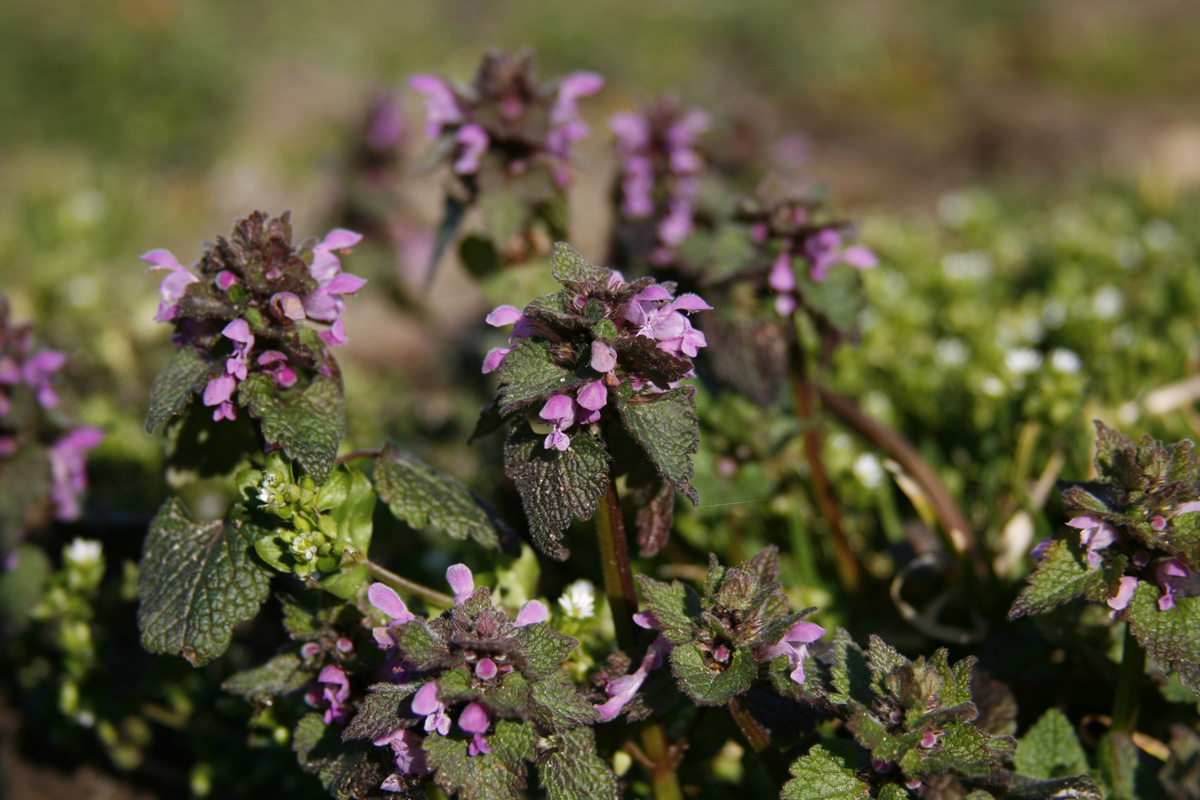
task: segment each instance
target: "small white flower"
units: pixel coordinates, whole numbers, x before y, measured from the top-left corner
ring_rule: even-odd
[[[884,471],[878,458],[873,453],[864,453],[859,455],[852,466],[852,470],[856,477],[868,488],[877,488],[881,483],[884,476]]]
[[[1078,354],[1071,350],[1064,348],[1059,348],[1053,351],[1051,358],[1051,363],[1054,369],[1060,372],[1070,374],[1075,374],[1079,372],[1082,366],[1082,362]]]
[[[84,567],[90,566],[100,562],[102,555],[102,545],[100,541],[80,538],[75,538],[64,550],[64,557],[67,562],[75,566]]]
[[[957,338],[943,338],[938,341],[934,349],[934,358],[940,364],[946,367],[960,367],[968,361],[969,353],[966,343]]]
[[[1029,348],[1014,348],[1005,353],[1005,363],[1009,370],[1019,375],[1034,372],[1042,365],[1043,357],[1041,353]]]
[[[310,537],[302,535],[297,535],[292,541],[290,547],[291,552],[298,558],[305,562],[311,562],[316,560],[318,548],[317,545]]]
[[[590,618],[594,615],[595,587],[591,582],[585,579],[580,579],[567,586],[563,595],[559,598],[558,602],[566,616],[578,619]]]

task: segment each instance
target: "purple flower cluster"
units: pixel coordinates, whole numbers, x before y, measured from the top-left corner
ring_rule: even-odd
[[[306,319],[328,324],[316,337],[330,348],[347,344],[344,322],[345,296],[354,294],[366,281],[343,271],[338,254],[347,252],[363,238],[360,234],[344,229],[334,229],[322,240],[293,253],[287,215],[266,224],[266,215],[258,212],[238,224],[233,245],[222,239],[197,262],[186,268],[168,250],[156,249],[140,257],[151,264],[150,271],[166,271],[160,286],[156,321],[177,323],[177,344],[201,344],[210,350],[227,342],[230,352],[224,360],[224,371],[209,380],[203,392],[203,404],[214,408],[213,420],[236,419],[232,398],[239,384],[253,372],[268,374],[281,389],[296,385],[299,367],[322,369],[325,365],[311,356],[312,348],[304,344],[298,328]],[[203,310],[192,316],[182,310],[189,294]],[[223,325],[213,318],[229,320]]]
[[[847,223],[826,219],[821,204],[804,198],[765,201],[761,205],[749,204],[740,211],[739,218],[750,224],[750,238],[756,246],[772,254],[771,265],[767,275],[767,286],[776,292],[775,308],[781,316],[789,316],[804,303],[795,272],[797,261],[807,265],[809,278],[815,282],[823,282],[834,267],[843,264],[863,271],[878,265],[878,258],[872,251],[861,245],[847,245],[845,239]]]
[[[1134,567],[1140,570],[1150,567],[1149,574],[1162,592],[1157,603],[1160,612],[1174,608],[1177,597],[1200,594],[1200,577],[1177,558],[1156,558],[1147,550],[1137,549],[1130,558]],[[1085,559],[1089,569],[1095,570],[1103,567],[1105,550],[1122,541],[1122,537],[1113,526],[1103,520],[1087,515],[1079,515],[1068,521],[1067,525],[1080,531],[1080,544],[1085,550]],[[1112,616],[1128,607],[1139,582],[1137,577],[1126,575],[1120,579],[1117,592],[1107,599],[1106,603],[1112,610]],[[1167,515],[1155,515],[1150,522],[1152,530],[1160,533],[1168,530],[1171,519],[1183,514],[1200,512],[1200,501],[1192,501],[1176,505]],[[1030,553],[1033,558],[1041,560],[1054,539],[1046,539],[1038,543]]]
[[[15,418],[20,416],[14,409],[14,401],[19,393],[27,393],[32,400],[29,411],[56,409],[61,401],[53,382],[56,374],[65,365],[67,358],[63,352],[36,348],[31,324],[10,327],[7,302],[0,296],[0,459],[12,458],[26,437],[43,435],[43,426],[32,420]],[[55,518],[62,521],[76,520],[80,514],[79,497],[87,487],[86,454],[102,442],[104,432],[98,428],[82,426],[67,431],[53,440],[45,439],[39,443],[45,444],[51,479],[50,498],[53,504]]]
[[[693,231],[696,199],[700,188],[699,177],[705,167],[705,161],[695,147],[695,139],[710,128],[710,117],[700,110],[683,108],[674,98],[663,98],[642,112],[621,112],[610,117],[609,128],[616,135],[622,175],[620,196],[622,216],[632,220],[656,218],[656,238],[661,245],[651,253],[651,262],[659,264],[670,262],[671,252]]]
[[[486,56],[473,83],[469,85],[456,84],[431,74],[420,74],[409,78],[409,86],[425,97],[426,132],[429,139],[436,141],[445,136],[453,141],[452,169],[461,177],[477,174],[485,154],[495,154],[507,176],[519,176],[537,162],[549,162],[557,185],[565,188],[569,182],[568,167],[573,144],[589,135],[590,129],[579,117],[578,99],[599,92],[605,82],[600,75],[590,72],[573,72],[546,87],[537,83],[530,58],[493,52]]]
[[[634,390],[653,392],[673,388],[679,381],[672,382],[666,387],[658,387],[638,374],[618,368],[618,350],[608,342],[595,338],[590,342],[589,367],[600,376],[576,388],[550,397],[537,415],[548,426],[544,448],[565,451],[571,444],[566,431],[577,425],[585,425],[598,421],[602,410],[608,403],[609,391],[630,380]],[[675,298],[664,286],[652,284],[636,293],[622,308],[609,310],[617,332],[653,340],[657,348],[677,358],[694,358],[707,343],[704,334],[692,325],[687,313],[712,309],[699,295],[688,293]],[[494,327],[513,325],[508,346],[493,348],[485,357],[482,370],[485,374],[500,368],[518,340],[530,338],[543,338],[553,342],[563,341],[557,333],[512,306],[504,305],[493,310],[485,319]],[[625,285],[623,277],[614,271],[608,285],[614,289]],[[589,298],[580,294],[573,301],[582,311]]]
[[[399,681],[428,678],[415,694],[411,703],[412,713],[424,718],[423,729],[426,735],[449,736],[454,725],[471,737],[467,752],[472,756],[492,752],[486,736],[497,714],[483,702],[471,701],[455,714],[450,705],[439,697],[436,678],[412,672],[399,646],[402,626],[418,620],[394,590],[382,583],[373,583],[368,590],[368,601],[392,621],[373,630],[374,639],[389,655],[384,671],[389,679]],[[395,790],[400,784],[400,775],[427,775],[422,746],[424,737],[409,728],[399,728],[374,740],[376,746],[391,746],[395,754],[396,772],[385,781],[382,788]],[[468,670],[478,682],[487,684],[512,671],[515,667],[503,655],[490,651],[473,652],[468,648],[460,651],[463,661],[456,667]],[[474,598],[476,591],[472,572],[464,563],[449,567],[446,576],[453,592],[456,607]],[[511,624],[506,622],[500,627],[519,628],[547,621],[549,614],[547,607],[535,599],[524,604]]]

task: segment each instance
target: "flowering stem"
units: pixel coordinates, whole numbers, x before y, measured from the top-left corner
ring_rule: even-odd
[[[879,447],[902,466],[923,489],[937,518],[956,552],[971,559],[975,576],[982,582],[986,582],[990,572],[965,514],[943,483],[932,466],[907,439],[868,416],[851,399],[818,387],[818,392],[822,408],[827,409],[842,422]]]
[[[637,602],[619,498],[615,485],[610,478],[605,496],[598,505],[595,514],[595,521],[605,584],[605,589],[613,620],[618,646],[627,653],[631,653],[635,643],[635,633],[632,623],[632,615],[637,607]]]
[[[1116,694],[1112,716],[1112,731],[1128,735],[1135,730],[1140,700],[1141,687],[1145,669],[1145,652],[1132,634],[1131,626],[1126,622],[1125,638]]]
[[[789,360],[789,376],[793,395],[794,411],[797,419],[807,427],[803,434],[806,456],[810,466],[814,491],[819,509],[831,528],[835,563],[843,589],[852,596],[857,596],[862,577],[862,569],[848,541],[842,522],[840,510],[832,491],[831,483],[821,453],[821,443],[818,428],[813,424],[814,412],[813,394],[805,375],[805,358],[802,344],[793,321]]]
[[[641,736],[644,751],[651,764],[649,768],[654,788],[654,800],[684,800],[675,767],[675,759],[672,755],[663,724],[657,721],[647,720],[642,723]]]
[[[729,701],[728,709],[748,743],[762,761],[770,774],[775,785],[782,786],[790,777],[789,772],[777,749],[772,746],[769,732],[750,712],[741,696],[735,696]]]
[[[451,608],[454,604],[454,599],[450,596],[407,579],[388,570],[375,562],[367,560],[368,572],[373,578],[391,587],[401,593],[418,597],[430,604],[444,608]]]

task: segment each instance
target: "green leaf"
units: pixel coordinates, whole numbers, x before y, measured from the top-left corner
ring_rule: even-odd
[[[427,286],[431,283],[437,267],[450,243],[454,240],[466,211],[466,205],[448,193],[444,199],[443,215],[437,231],[434,250],[430,262],[427,266],[426,281]]]
[[[382,756],[383,751],[367,742],[343,743],[332,726],[326,725],[319,714],[309,713],[300,719],[293,733],[293,747],[301,767],[306,772],[317,775],[323,786],[335,800],[354,800],[373,795],[392,768]]]
[[[49,577],[53,568],[47,554],[38,546],[22,543],[13,550],[0,551],[14,553],[17,558],[18,568],[0,572],[0,627],[10,634],[15,634],[24,630],[32,620],[32,611],[42,598]]]
[[[1021,774],[1040,779],[1054,779],[1085,775],[1088,769],[1086,756],[1072,725],[1065,715],[1052,707],[1019,739],[1013,761],[1016,769]]]
[[[137,618],[143,647],[151,652],[183,655],[194,666],[201,666],[227,650],[235,624],[255,616],[267,596],[270,574],[250,553],[255,538],[265,532],[242,520],[193,522],[180,501],[172,498],[163,505],[150,524],[139,569]]]
[[[1038,613],[1081,596],[1094,594],[1101,591],[1108,581],[1106,570],[1090,570],[1079,552],[1064,541],[1059,540],[1050,545],[1035,570],[1029,577],[1028,584],[1015,601],[1008,614],[1010,621],[1032,613]]]
[[[1177,672],[1182,683],[1200,696],[1200,637],[1196,636],[1200,628],[1200,597],[1176,598],[1174,608],[1161,612],[1156,604],[1162,592],[1154,584],[1140,582],[1124,614],[1138,643],[1144,648],[1148,656],[1161,666],[1169,667]]]
[[[632,383],[627,381],[616,389],[617,408],[625,427],[643,448],[658,471],[675,489],[689,498],[694,505],[698,504],[698,496],[690,482],[694,473],[690,456],[696,453],[699,447],[699,429],[695,403],[695,390],[690,387],[682,387],[665,392],[650,401],[644,396],[632,397]]]
[[[497,251],[505,251],[510,241],[528,227],[530,216],[530,207],[505,189],[493,186],[479,195],[477,202],[483,217],[485,230]]]
[[[585,369],[573,371],[556,363],[553,354],[551,342],[545,339],[521,339],[505,357],[498,371],[499,385],[499,412],[506,416],[517,410],[538,402],[554,394],[558,394],[595,379],[595,373]]]
[[[1136,787],[1137,770],[1139,757],[1137,748],[1129,736],[1118,734],[1109,734],[1102,738],[1097,748],[1097,758],[1099,775],[1107,786],[1106,796],[1115,800],[1141,800]]]
[[[0,553],[9,554],[16,547],[30,516],[35,516],[38,506],[46,503],[50,495],[52,486],[51,464],[46,449],[35,444],[22,444],[10,458],[0,460]]]
[[[417,671],[426,671],[449,665],[453,658],[444,643],[429,627],[427,622],[421,618],[417,618],[399,627],[399,648],[405,658]]]
[[[986,778],[995,776],[1012,753],[1016,743],[1011,737],[993,737],[979,731],[968,723],[959,723],[947,729],[942,736],[939,744],[929,751],[917,746],[909,748],[900,762],[901,769],[910,777],[920,777],[931,774],[950,771],[973,778]]]
[[[570,731],[549,736],[539,741],[539,749],[545,754],[539,764],[540,783],[550,800],[621,800],[622,792],[618,780],[606,761],[597,755],[593,729],[586,727],[581,727]]]
[[[342,554],[342,565],[337,571],[322,578],[321,583],[334,594],[344,600],[354,596],[368,579],[367,555],[372,536],[373,526],[372,518],[376,500],[375,492],[369,479],[359,470],[345,468],[349,475],[349,486],[345,497],[339,506],[328,513],[337,525],[339,541],[351,544],[356,552]]]
[[[806,269],[796,271],[797,288],[807,308],[826,321],[834,330],[843,335],[851,333],[856,329],[859,317],[865,305],[865,296],[858,270],[845,266],[839,266],[830,270],[823,281],[817,282],[812,280]]]
[[[593,265],[567,244],[559,241],[555,246],[552,258],[552,274],[555,279],[572,291],[579,293],[590,287],[606,285],[613,273],[609,269]]]
[[[1073,800],[1103,800],[1104,795],[1087,774],[1075,777],[1055,780],[1037,781],[1015,785],[1005,797],[1005,800],[1064,800],[1069,797]],[[966,800],[973,800],[972,794],[967,796]]]
[[[715,669],[715,664],[707,663],[699,647],[691,643],[675,646],[670,655],[672,670],[682,690],[698,705],[725,705],[732,697],[748,690],[757,673],[757,665],[749,648],[740,648],[734,651],[730,662],[721,670]]]
[[[519,791],[526,786],[527,767],[525,762],[534,760],[536,736],[528,724],[506,720],[499,720],[487,737],[492,753],[469,756],[467,740],[438,736],[426,736],[423,746],[426,754],[428,767],[435,771],[435,780],[438,786],[448,793],[458,792],[462,800],[516,800]]]
[[[300,689],[314,678],[315,673],[311,670],[302,669],[302,660],[295,652],[285,652],[274,657],[261,666],[235,674],[220,685],[223,690],[240,695],[252,702],[263,703],[277,696]]]
[[[393,515],[417,529],[433,526],[456,539],[470,538],[487,547],[498,547],[500,539],[495,522],[473,493],[456,480],[433,469],[414,457],[401,451],[389,444],[384,447],[376,461],[375,479],[380,497],[388,506]]]
[[[415,694],[425,681],[416,681],[408,683],[377,683],[369,687],[368,694],[359,702],[358,711],[342,733],[343,741],[358,739],[374,739],[395,730],[400,725],[401,719],[400,708],[405,698]]]
[[[648,609],[655,617],[665,638],[673,644],[680,644],[693,641],[700,620],[702,609],[701,599],[694,590],[676,580],[668,584],[641,574],[635,576],[640,585],[642,596],[648,605]]]
[[[875,696],[872,687],[872,673],[865,654],[853,641],[848,632],[839,627],[832,641],[834,662],[831,668],[831,681],[834,691],[830,693],[829,700],[835,704],[844,706],[869,708],[872,704]]]
[[[533,682],[530,688],[530,695],[536,705],[533,716],[539,724],[552,731],[562,731],[594,723],[598,715],[594,707],[569,679],[561,672]]]
[[[571,445],[565,452],[544,448],[544,437],[535,435],[527,424],[521,423],[512,429],[505,446],[505,471],[516,485],[529,523],[534,544],[545,554],[559,560],[565,560],[570,552],[561,545],[562,534],[573,518],[590,519],[601,496],[605,494],[609,477],[609,457],[601,441],[590,434],[578,433],[571,437]]]
[[[561,671],[561,666],[568,656],[579,644],[578,640],[562,634],[543,623],[534,623],[515,629],[514,633],[526,662],[523,670],[530,678],[537,680],[557,674]]]
[[[324,483],[333,468],[339,444],[345,432],[343,389],[339,380],[318,373],[303,392],[277,392],[275,381],[269,376],[259,373],[250,376],[239,385],[237,397],[239,404],[247,408],[251,416],[261,421],[262,433],[268,444],[280,446],[290,459],[299,463],[316,483]]]
[[[806,755],[800,758],[791,765],[790,772],[795,777],[784,785],[781,796],[785,800],[864,800],[870,797],[869,784],[857,778],[857,759],[853,753],[834,753],[820,744],[813,746]]]
[[[183,412],[190,402],[193,395],[203,391],[210,379],[223,372],[223,364],[204,361],[192,346],[184,345],[176,350],[164,368],[155,379],[150,392],[150,402],[145,425],[147,433],[152,433],[159,424]]]

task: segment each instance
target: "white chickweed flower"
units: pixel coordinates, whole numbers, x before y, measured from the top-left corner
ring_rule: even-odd
[[[64,550],[64,559],[72,565],[83,567],[90,566],[99,562],[102,555],[102,545],[100,541],[80,538],[75,538]]]
[[[563,594],[558,601],[564,612],[569,617],[579,619],[591,618],[594,614],[595,588],[591,581],[580,579],[567,586]]]

